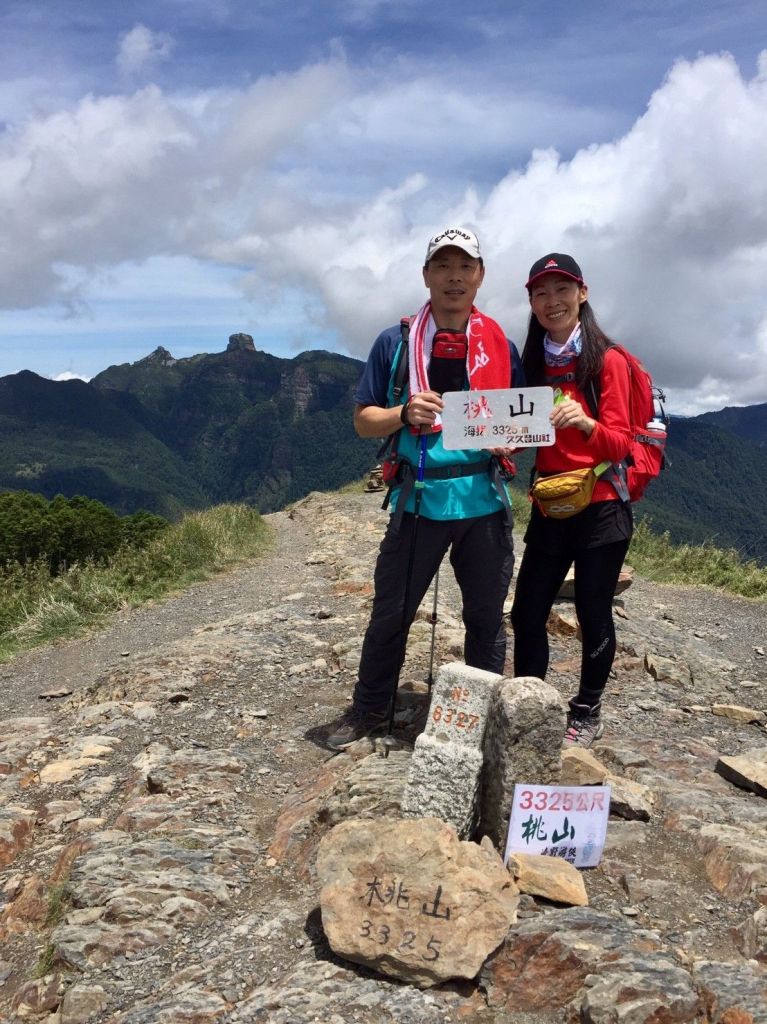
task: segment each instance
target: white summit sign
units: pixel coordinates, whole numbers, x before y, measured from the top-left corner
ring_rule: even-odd
[[[446,450],[479,449],[504,446],[518,448],[554,445],[555,431],[549,420],[553,407],[553,389],[547,386],[533,387],[475,391],[448,392],[443,395],[444,408],[441,415],[443,432],[443,445]]]

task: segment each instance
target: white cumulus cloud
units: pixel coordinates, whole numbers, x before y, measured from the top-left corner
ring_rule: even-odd
[[[70,371],[65,371],[55,375],[51,379],[55,381],[82,380],[80,381],[88,382],[90,378],[75,373]]]
[[[505,98],[498,92],[475,92],[469,104],[462,84],[427,67],[404,84],[389,68],[356,70],[341,56],[233,88],[175,95],[150,85],[131,94],[84,98],[70,108],[10,125],[0,137],[0,207],[5,211],[0,251],[0,308],[19,310],[65,301],[75,311],[90,299],[90,283],[116,268],[158,261],[240,268],[243,297],[274,315],[284,297],[295,314],[297,296],[305,296],[302,347],[310,347],[318,329],[335,332],[339,347],[364,358],[377,332],[417,308],[425,296],[420,269],[428,237],[448,224],[465,224],[479,231],[488,269],[479,302],[521,343],[528,310],[523,284],[530,264],[546,251],[571,251],[585,270],[595,310],[607,332],[637,352],[672,394],[672,411],[693,412],[720,405],[760,402],[767,393],[767,288],[767,55],[750,80],[727,54],[676,63],[631,128],[611,142],[573,147],[566,159],[552,148],[534,149],[520,162],[514,136],[532,140],[535,123],[567,122],[567,138],[600,136],[600,112],[563,105],[547,111],[540,96]],[[120,50],[141,68],[140,47],[125,44]],[[474,173],[487,160],[496,171],[488,182]],[[145,52],[163,49],[151,33]]]
[[[174,41],[168,33],[156,32],[139,23],[120,37],[116,60],[118,68],[124,75],[135,75],[151,68],[169,57],[173,49]]]
[[[523,286],[531,262],[548,251],[570,251],[583,266],[597,313],[609,333],[639,353],[673,396],[677,411],[694,412],[720,404],[763,402],[767,389],[767,363],[758,328],[767,313],[767,177],[761,172],[767,160],[767,58],[752,81],[745,81],[733,59],[725,55],[678,63],[651,99],[646,112],[617,142],[582,149],[567,161],[552,150],[535,152],[525,169],[512,169],[485,196],[471,189],[444,207],[438,220],[417,219],[418,202],[434,211],[426,162],[423,177],[398,190],[385,190],[349,217],[306,222],[268,242],[272,258],[261,272],[274,278],[296,271],[321,295],[324,314],[341,332],[350,350],[362,357],[378,329],[412,310],[423,295],[418,270],[427,236],[447,223],[466,223],[476,229],[484,243],[488,269],[480,301],[518,340],[524,337],[528,307]]]

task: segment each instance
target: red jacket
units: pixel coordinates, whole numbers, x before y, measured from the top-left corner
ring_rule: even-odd
[[[610,348],[605,352],[601,380],[601,392],[599,404],[599,417],[589,438],[579,429],[573,427],[557,430],[555,445],[537,449],[536,467],[539,472],[547,474],[585,467],[595,467],[603,461],[620,462],[628,453],[632,437],[629,414],[629,399],[630,383],[627,362],[620,353]],[[552,385],[578,402],[589,416],[593,418],[588,401],[573,380]],[[599,479],[595,487],[591,501],[617,500],[616,491],[610,483]],[[576,370],[576,359],[561,367],[545,367],[546,378],[563,376]]]

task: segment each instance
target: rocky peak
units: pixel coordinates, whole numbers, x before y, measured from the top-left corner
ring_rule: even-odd
[[[236,351],[249,351],[254,352],[256,351],[253,339],[249,334],[241,333],[236,333],[229,336],[227,352]]]
[[[140,361],[146,365],[167,367],[174,365],[177,361],[167,349],[162,346],[158,346],[151,354]]]

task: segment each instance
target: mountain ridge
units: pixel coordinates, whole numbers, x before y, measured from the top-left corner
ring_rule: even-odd
[[[140,507],[169,516],[223,501],[245,501],[268,513],[314,489],[327,490],[361,477],[373,462],[376,443],[357,438],[351,423],[352,394],[363,364],[357,359],[317,350],[285,359],[257,350],[248,334],[231,335],[226,351],[176,359],[162,345],[137,362],[112,365],[88,381],[53,382],[27,371],[0,379],[0,428],[5,442],[0,453],[0,488],[35,490],[45,495],[86,493],[125,513]]]
[[[26,371],[0,379],[0,488],[36,490],[48,497],[81,493],[100,499],[124,514],[143,508],[172,517],[222,501],[244,501],[268,513],[315,490],[333,490],[364,475],[373,467],[378,441],[358,438],[352,427],[353,393],[364,364],[351,356],[311,349],[285,359],[257,349],[250,334],[231,334],[226,350],[179,358],[160,345],[139,361],[109,366],[87,383],[77,380],[53,382]],[[725,409],[687,418],[673,416],[669,432],[668,467],[635,507],[637,518],[650,518],[654,531],[668,531],[674,541],[699,544],[708,540],[767,565],[767,404]],[[520,457],[521,467],[529,464],[530,455]],[[519,480],[526,483],[526,471],[521,468]]]

